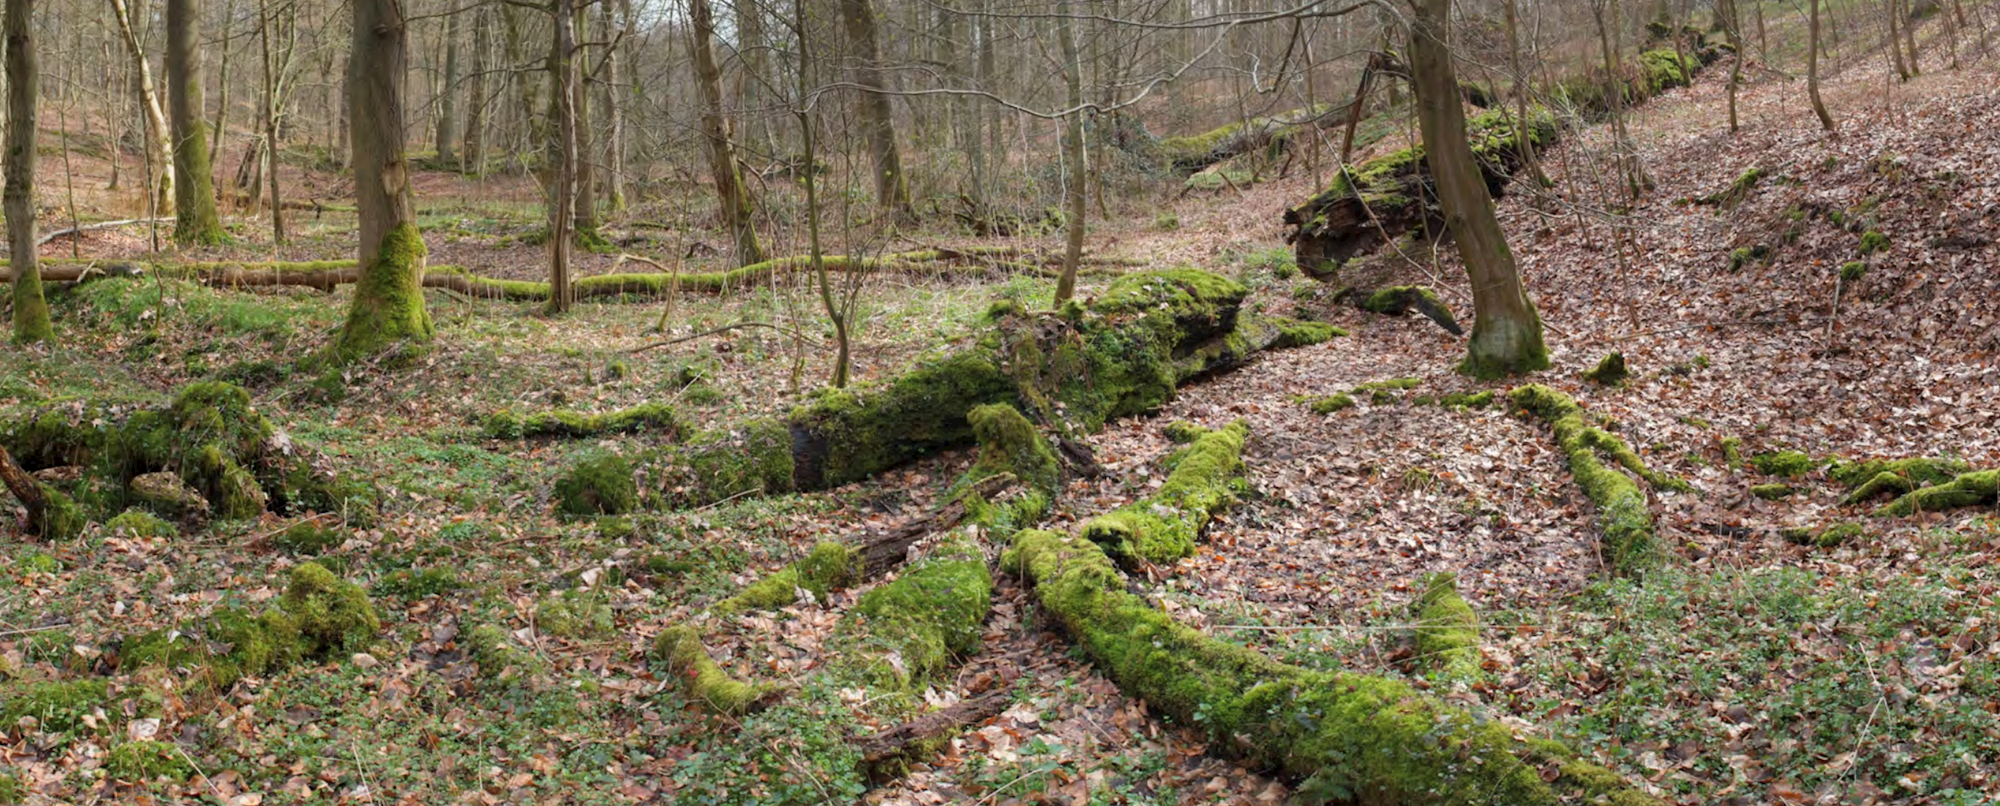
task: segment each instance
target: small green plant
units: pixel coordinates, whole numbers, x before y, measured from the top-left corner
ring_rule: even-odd
[[[1176,214],[1171,211],[1161,211],[1154,216],[1153,227],[1156,231],[1167,232],[1177,231],[1181,225],[1180,220]]]
[[[272,546],[295,556],[306,556],[317,555],[342,544],[346,538],[340,530],[323,526],[314,520],[302,520],[272,538]]]
[[[1890,240],[1885,234],[1878,230],[1869,230],[1861,236],[1858,249],[1860,255],[1865,257],[1887,249],[1890,245]]]
[[[116,780],[130,782],[149,782],[165,778],[175,782],[187,780],[195,773],[194,767],[179,748],[167,742],[148,740],[126,742],[113,748],[105,761],[104,768],[107,775]]]
[[[1847,283],[1854,283],[1863,279],[1867,274],[1869,267],[1865,261],[1858,260],[1848,262],[1842,265],[1840,271],[1840,278]]]

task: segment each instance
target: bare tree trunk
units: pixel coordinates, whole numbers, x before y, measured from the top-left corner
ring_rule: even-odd
[[[1414,0],[1410,40],[1411,68],[1423,145],[1436,184],[1441,212],[1463,259],[1473,292],[1476,318],[1462,371],[1481,377],[1494,377],[1531,372],[1549,367],[1540,320],[1520,283],[1516,266],[1466,137],[1464,113],[1449,47],[1450,0]]]
[[[155,189],[157,211],[166,212],[174,196],[174,178],[168,124],[157,95],[149,64],[134,29],[124,0],[110,0],[113,15],[136,71],[136,83],[146,128],[146,146],[148,157],[158,175],[149,179]]]
[[[794,3],[794,23],[798,38],[797,98],[792,108],[801,136],[801,145],[805,162],[802,175],[805,190],[810,260],[823,306],[835,331],[836,347],[835,365],[829,381],[832,388],[844,388],[849,380],[851,348],[846,309],[837,303],[825,261],[821,230],[821,215],[817,192],[818,174],[815,128],[808,97],[813,83],[811,40],[806,26],[807,18],[803,3]],[[692,1],[705,7],[705,0]],[[719,106],[719,83],[716,102]]]
[[[1891,57],[1894,70],[1900,81],[1907,82],[1912,74],[1905,64],[1902,53],[1898,25],[1898,13],[1896,0],[1886,0],[1886,8],[1888,32],[1887,49]]]
[[[599,250],[602,238],[598,231],[600,224],[596,207],[595,166],[591,119],[591,94],[588,88],[595,74],[586,69],[590,61],[589,51],[581,42],[589,38],[590,29],[585,9],[579,6],[572,13],[572,38],[574,50],[568,61],[575,72],[573,94],[570,100],[574,118],[574,156],[571,162],[573,173],[572,186],[575,197],[573,208],[575,217],[574,232],[580,243],[593,251]]]
[[[232,37],[230,33],[230,25],[234,22],[235,0],[229,0],[225,5],[225,12],[219,46],[221,53],[218,80],[218,104],[213,125],[210,130],[213,136],[209,143],[208,159],[211,166],[215,165],[227,135],[228,112],[230,105],[230,61]]]
[[[451,165],[459,160],[454,152],[456,136],[456,109],[455,98],[458,91],[459,65],[460,17],[463,11],[455,10],[447,13],[445,36],[444,72],[439,93],[435,136],[435,148],[439,165]],[[461,163],[457,167],[462,172],[465,166]]]
[[[708,147],[711,171],[725,225],[730,232],[737,266],[746,266],[765,260],[754,226],[754,204],[744,184],[731,138],[730,123],[722,107],[721,73],[713,54],[714,28],[708,0],[688,0],[691,23],[689,45],[697,80],[697,89],[701,105],[700,126]],[[808,164],[800,169],[809,177],[815,173],[816,165]]]
[[[489,68],[488,52],[491,48],[490,14],[483,6],[474,9],[473,34],[472,73],[468,81],[468,100],[461,168],[463,172],[475,175],[484,175],[486,158],[486,130],[485,110],[487,103],[486,73]]]
[[[421,346],[433,340],[433,326],[425,307],[421,286],[428,251],[416,224],[409,174],[404,148],[405,116],[402,90],[406,67],[408,26],[399,0],[349,0],[353,13],[350,59],[345,80],[359,229],[358,260],[361,274],[350,311],[333,354],[336,362],[345,363],[374,356],[399,343]]]
[[[34,184],[37,151],[37,96],[40,82],[35,41],[32,36],[33,0],[6,0],[4,14],[5,61],[4,68],[8,112],[4,174],[4,192],[0,194],[0,208],[5,210],[12,273],[13,339],[18,343],[32,343],[52,340],[53,332],[38,265]],[[32,509],[35,502],[24,500]]]
[[[574,26],[576,11],[574,0],[555,0],[551,72],[556,134],[549,193],[551,198],[549,231],[551,292],[547,310],[551,315],[566,312],[574,306],[575,291],[571,282],[572,228],[576,222],[577,146],[577,111],[578,79],[574,58],[576,48]]]
[[[278,142],[278,72],[280,64],[271,42],[271,29],[275,22],[271,17],[270,0],[260,0],[260,36],[263,79],[262,86],[263,134],[264,182],[268,184],[273,243],[282,243],[286,240],[283,208],[278,171],[280,164],[277,156]]]
[[[1617,0],[1593,0],[1591,6],[1598,28],[1604,63],[1616,155],[1614,161],[1629,198],[1636,201],[1651,184],[1639,159],[1625,120],[1626,82],[1620,68],[1622,58],[1617,25],[1620,15]]]
[[[1054,295],[1054,303],[1057,308],[1073,297],[1086,234],[1086,173],[1088,169],[1084,142],[1083,99],[1081,83],[1082,63],[1071,17],[1075,14],[1074,2],[1065,2],[1063,15],[1056,22],[1065,65],[1068,104],[1072,110],[1066,121],[1067,129],[1063,149],[1065,195],[1066,245],[1063,267]]]
[[[1820,0],[1808,0],[1810,9],[1809,22],[1809,40],[1807,74],[1807,88],[1811,105],[1824,130],[1831,132],[1837,131],[1836,125],[1821,96],[1818,66],[1821,28],[1820,17]]]
[[[622,99],[624,80],[621,52],[627,48],[625,41],[630,29],[625,21],[615,16],[610,2],[606,0],[601,7],[602,30],[608,43],[604,60],[599,103],[607,118],[605,141],[606,176],[603,188],[607,210],[615,216],[626,211],[624,145],[625,111]]]
[[[1516,132],[1527,132],[1531,125],[1527,111],[1530,81],[1528,74],[1523,70],[1521,57],[1522,52],[1518,31],[1518,19],[1517,0],[1504,0],[1504,20],[1509,43],[1509,68],[1513,76],[1516,105]],[[1515,139],[1520,145],[1523,165],[1537,188],[1547,188],[1552,184],[1542,169],[1534,152],[1533,137],[1521,136]]]
[[[910,208],[908,184],[902,167],[892,109],[883,72],[874,13],[868,0],[839,0],[841,13],[853,56],[860,63],[854,71],[855,83],[864,88],[859,105],[861,121],[875,165],[878,205],[906,214]]]
[[[217,215],[207,146],[196,34],[199,23],[195,0],[167,0],[165,17],[167,33],[166,66],[176,182],[176,223],[173,240],[181,246],[207,246],[227,243],[230,239],[221,226]]]
[[[1746,56],[1740,34],[1740,16],[1735,0],[1722,0],[1718,6],[1718,13],[1723,15],[1726,34],[1732,49],[1731,70],[1728,82],[1728,100],[1729,128],[1732,133],[1739,131],[1738,97],[1742,78],[1742,65]]]
[[[1759,42],[1760,61],[1769,64],[1768,45],[1763,4],[1759,2],[1753,4]]]
[[[1899,23],[1902,27],[1908,65],[1911,76],[1920,76],[1921,72],[1919,52],[1914,35],[1914,30],[1917,22],[1912,11],[1912,6],[1909,0],[1900,0],[1901,16]]]

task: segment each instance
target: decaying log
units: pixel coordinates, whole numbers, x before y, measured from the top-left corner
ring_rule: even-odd
[[[910,548],[927,536],[948,531],[958,526],[968,515],[968,495],[963,493],[928,514],[912,519],[879,534],[867,536],[854,541],[863,579],[878,577],[904,562]],[[1016,486],[1018,479],[1011,474],[1003,474],[979,480],[968,487],[968,492],[990,501]]]
[[[1006,710],[1012,700],[1012,689],[1002,688],[957,703],[943,709],[926,713],[914,719],[870,735],[856,738],[851,742],[861,754],[863,766],[878,774],[893,772],[881,769],[909,757],[912,751],[966,727],[992,719]]]
[[[51,503],[41,482],[21,467],[5,447],[0,447],[0,481],[27,510],[29,523],[34,524],[44,522],[50,509]]]

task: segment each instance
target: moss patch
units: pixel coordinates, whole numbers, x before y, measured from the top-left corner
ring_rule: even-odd
[[[1748,458],[1749,465],[1761,474],[1782,478],[1794,478],[1808,474],[1825,463],[1798,451],[1785,450],[1754,455]]]
[[[305,656],[324,657],[336,652],[361,650],[373,641],[381,626],[380,619],[365,590],[351,582],[340,579],[317,563],[307,562],[295,567],[291,572],[287,588],[280,601],[281,608],[295,623]]]
[[[72,681],[15,682],[0,686],[0,725],[13,726],[25,717],[35,718],[40,731],[52,733],[69,733],[85,727],[85,718],[107,703],[108,691],[106,683],[100,680],[76,680]]]
[[[1438,680],[1466,683],[1481,676],[1478,621],[1476,615],[1457,590],[1457,575],[1449,573],[1428,575],[1422,582],[1420,595],[1415,604],[1414,642],[1419,662],[1431,670]]]
[[[816,600],[822,600],[832,591],[847,587],[859,581],[859,559],[850,545],[839,541],[821,541],[805,557],[766,577],[712,606],[711,611],[723,616],[750,610],[773,610],[792,605],[799,600],[798,590],[810,592]]]
[[[538,632],[560,638],[602,638],[613,634],[615,630],[614,616],[609,605],[599,596],[568,589],[559,595],[547,598],[538,604],[535,613],[535,624]]]
[[[1959,508],[1994,504],[2000,495],[2000,469],[1962,473],[1947,483],[1915,489],[1878,509],[1875,514],[1879,516],[1908,516],[1923,512],[1936,512]]]
[[[415,224],[402,223],[385,234],[376,254],[370,257],[362,268],[350,311],[331,354],[334,363],[343,364],[378,355],[399,342],[412,351],[421,350],[434,339],[433,323],[424,305],[422,284],[428,250]]]
[[[1240,421],[1205,434],[1168,459],[1173,469],[1156,494],[1085,522],[1082,535],[1105,548],[1107,553],[1123,562],[1169,563],[1193,555],[1198,533],[1210,519],[1249,490],[1242,454],[1249,427]]]
[[[316,555],[337,547],[346,541],[346,535],[340,530],[326,527],[313,520],[303,520],[272,537],[272,546],[294,555]]]
[[[162,741],[143,740],[126,742],[113,748],[104,761],[105,774],[116,780],[130,782],[150,782],[162,779],[178,782],[187,780],[196,773],[194,766],[175,745]]]
[[[600,453],[578,463],[557,480],[554,489],[558,513],[575,517],[626,514],[637,508],[638,491],[631,463],[623,455]]]
[[[585,438],[611,434],[658,431],[669,437],[687,433],[688,425],[671,406],[658,403],[645,403],[631,408],[594,414],[588,414],[567,410],[540,412],[525,415],[509,410],[497,411],[489,415],[483,425],[483,433],[490,439],[512,439],[549,437],[568,438]]]
[[[1602,386],[1618,386],[1623,384],[1630,374],[1624,357],[1621,352],[1614,351],[1609,354],[1594,367],[1582,375],[1585,379]]]
[[[992,580],[984,555],[963,533],[943,540],[925,557],[911,564],[895,580],[870,590],[860,598],[852,617],[837,628],[847,646],[840,652],[841,662],[868,684],[890,692],[908,692],[915,683],[933,678],[948,667],[953,657],[967,655],[979,645],[981,628],[991,604]]]
[[[1580,406],[1566,394],[1543,385],[1527,385],[1514,389],[1509,396],[1514,405],[1539,417],[1550,424],[1575,480],[1598,510],[1610,567],[1620,573],[1638,573],[1659,562],[1661,558],[1646,495],[1630,478],[1599,460],[1600,452],[1610,455],[1618,464],[1650,476],[1649,482],[1661,487],[1679,481],[1651,472],[1624,441],[1590,424]]]
[[[139,509],[130,509],[106,522],[105,527],[113,532],[129,537],[148,539],[172,537],[179,534],[178,529],[171,524],[147,511]]]
[[[1781,483],[1771,483],[1751,487],[1750,491],[1752,495],[1765,500],[1780,500],[1794,495],[1797,491],[1789,485]]]
[[[768,686],[756,685],[733,679],[715,663],[702,645],[697,631],[689,625],[674,625],[659,635],[654,644],[654,656],[665,664],[669,677],[679,681],[687,697],[723,714],[739,715],[755,710],[776,692]]]

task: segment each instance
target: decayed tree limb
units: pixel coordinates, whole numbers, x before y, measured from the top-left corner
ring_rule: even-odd
[[[914,748],[944,737],[964,727],[992,719],[1006,710],[1012,700],[1012,690],[1004,688],[965,700],[943,709],[926,713],[911,720],[873,734],[853,740],[853,744],[862,756],[862,763],[871,770],[904,757]]]
[[[43,495],[41,483],[19,465],[5,447],[0,447],[0,481],[26,508],[31,522],[39,520],[47,512],[49,505],[47,497]]]
[[[860,572],[863,579],[880,576],[903,562],[910,548],[927,536],[942,533],[957,527],[968,515],[970,495],[976,495],[980,500],[991,501],[1016,486],[1018,479],[1009,472],[979,480],[947,503],[928,514],[903,523],[885,532],[855,540],[855,550],[861,566]]]

